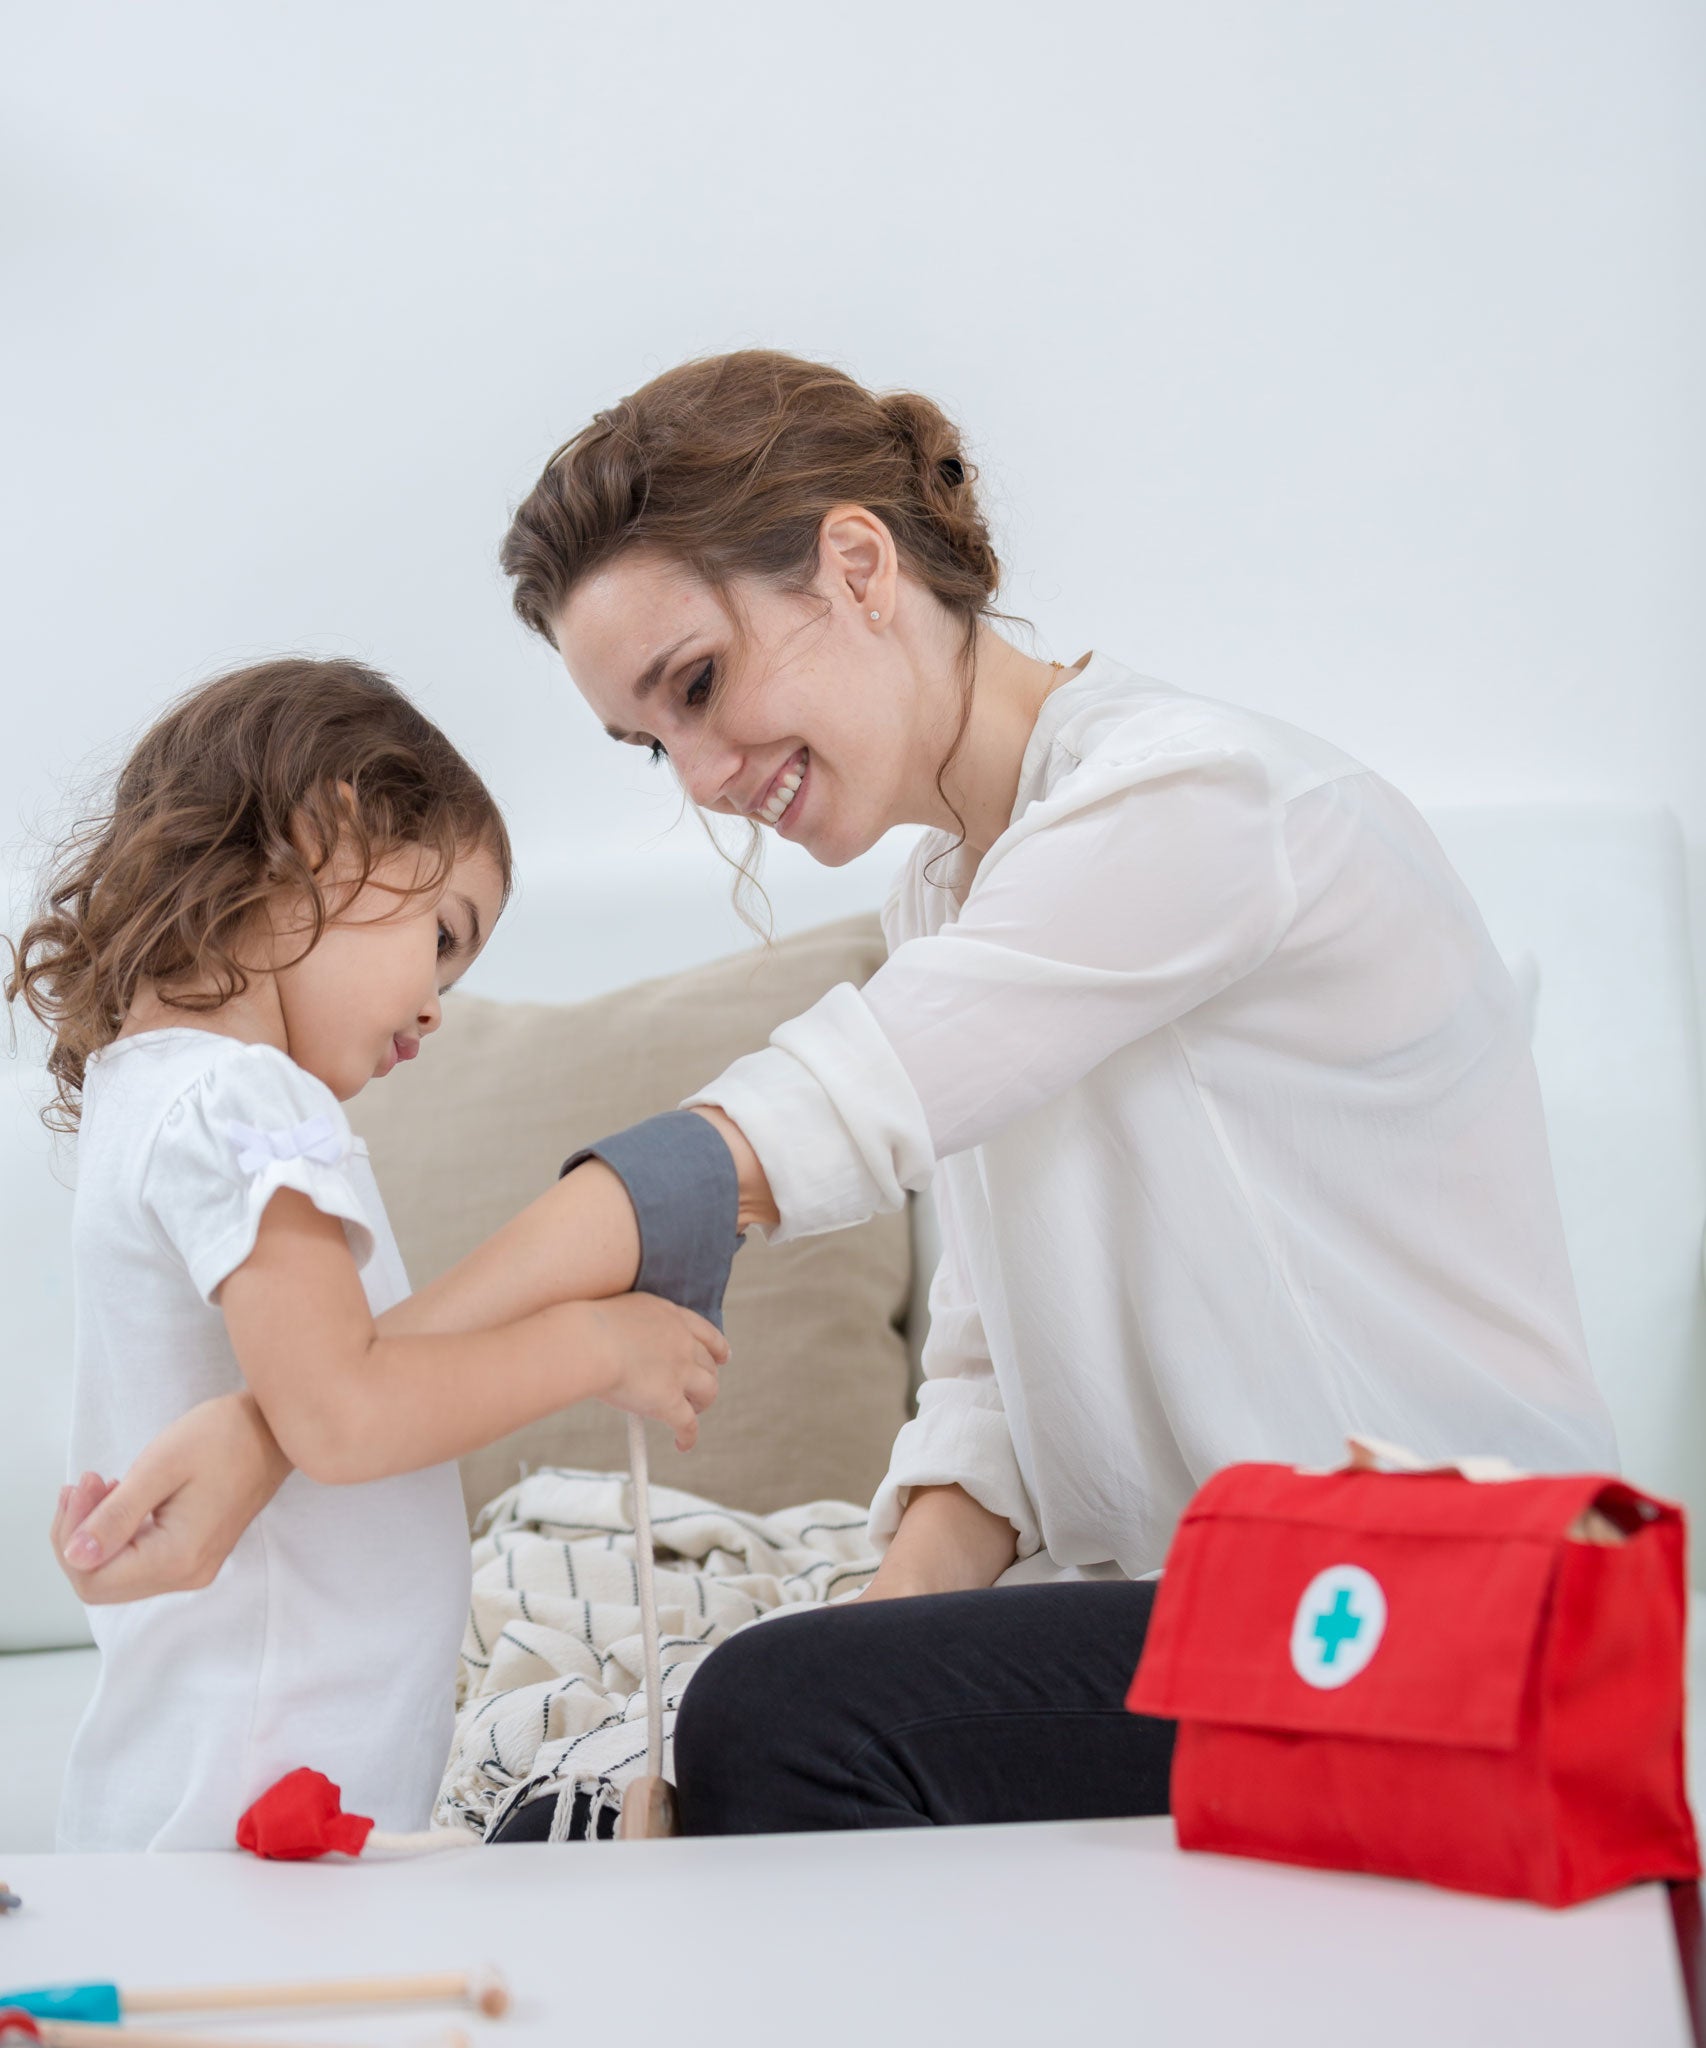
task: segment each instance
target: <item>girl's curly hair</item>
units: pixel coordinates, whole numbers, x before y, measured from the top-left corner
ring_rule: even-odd
[[[88,1059],[115,1038],[144,983],[172,1007],[205,1015],[247,989],[253,969],[240,956],[258,914],[279,891],[300,895],[310,909],[305,955],[338,911],[388,857],[404,848],[424,851],[431,866],[407,894],[437,889],[459,853],[478,845],[494,854],[508,894],[513,865],[503,816],[483,782],[442,733],[387,678],[356,662],[285,656],[216,678],[188,694],[161,717],[135,746],[98,812],[77,825],[53,856],[34,916],[10,951],[5,1000],[22,1002],[53,1036],[47,1066],[57,1092],[42,1114],[50,1129],[75,1130]],[[335,857],[337,900],[328,901]]]

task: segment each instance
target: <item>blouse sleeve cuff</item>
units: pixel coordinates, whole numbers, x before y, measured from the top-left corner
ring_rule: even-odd
[[[341,1221],[357,1269],[365,1268],[375,1248],[372,1226],[342,1167],[304,1156],[270,1160],[249,1176],[244,1192],[241,1219],[229,1234],[189,1253],[186,1260],[192,1281],[205,1302],[213,1303],[223,1282],[248,1259],[255,1246],[264,1214],[275,1193],[288,1189],[304,1195],[322,1213]]]
[[[711,1122],[686,1110],[654,1116],[576,1152],[562,1165],[562,1176],[592,1157],[600,1159],[621,1179],[634,1206],[642,1248],[636,1287],[699,1313],[721,1330],[723,1300],[734,1255],[743,1240],[737,1233],[739,1192],[737,1172],[727,1143]]]
[[[760,1234],[777,1243],[835,1230],[902,1207],[907,1191],[927,1184],[936,1161],[925,1112],[907,1071],[858,990],[842,983],[809,1010],[779,1027],[766,1048],[734,1062],[716,1081],[682,1104],[718,1106],[739,1126],[762,1164],[781,1220]]]
[[[874,1550],[883,1554],[894,1536],[913,1486],[957,1484],[989,1512],[1012,1523],[1017,1536],[1016,1561],[1031,1556],[1042,1547],[1035,1511],[1018,1466],[1004,1414],[980,1405],[928,1406],[898,1433],[888,1472],[871,1504],[868,1530]]]

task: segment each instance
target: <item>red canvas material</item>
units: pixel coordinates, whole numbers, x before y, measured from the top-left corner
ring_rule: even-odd
[[[285,1775],[256,1800],[239,1819],[236,1835],[237,1845],[265,1859],[308,1860],[333,1852],[359,1857],[375,1824],[372,1819],[342,1811],[340,1788],[318,1771],[300,1767]]]
[[[1181,1846],[1389,1876],[1564,1906],[1641,1879],[1695,1878],[1701,1865],[1683,1780],[1683,1667],[1687,1589],[1681,1512],[1607,1476],[1527,1477],[1480,1483],[1451,1471],[1302,1473],[1286,1466],[1243,1464],[1219,1472],[1192,1500],[1172,1544],[1142,1659],[1126,1700],[1131,1710],[1178,1720],[1171,1800]],[[1576,1541],[1568,1532],[1595,1508],[1622,1541]]]

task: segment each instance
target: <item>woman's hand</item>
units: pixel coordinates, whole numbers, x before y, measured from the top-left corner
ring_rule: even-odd
[[[989,1587],[1014,1561],[1018,1538],[1011,1522],[985,1508],[956,1484],[912,1488],[898,1528],[873,1578],[858,1597],[860,1602]]]
[[[685,1453],[695,1447],[699,1417],[716,1400],[719,1367],[728,1361],[729,1347],[723,1335],[707,1319],[662,1298],[642,1293],[632,1293],[577,1306],[601,1355],[602,1380],[597,1397],[623,1411],[658,1421],[673,1430],[677,1448]]]
[[[112,1604],[209,1585],[251,1521],[269,1501],[292,1469],[248,1392],[211,1399],[190,1410],[149,1443],[121,1481],[113,1482],[90,1473],[62,1492],[51,1530],[56,1560],[84,1604]]]

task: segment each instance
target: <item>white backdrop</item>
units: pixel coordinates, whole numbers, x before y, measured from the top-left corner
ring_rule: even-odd
[[[545,651],[511,622],[493,557],[508,512],[551,447],[601,404],[686,354],[760,342],[835,358],[874,384],[915,383],[958,413],[984,463],[1016,608],[1065,660],[1094,642],[1134,666],[1322,729],[1427,801],[1539,795],[1660,797],[1706,845],[1706,287],[1706,18],[1693,0],[1148,0],[1108,6],[873,0],[857,9],[511,0],[225,0],[11,5],[1,12],[5,603],[0,609],[0,845],[52,819],[75,766],[213,669],[287,647],[362,655],[398,676],[482,763],[511,811],[524,860],[622,859],[671,824],[666,781],[605,741]]]

